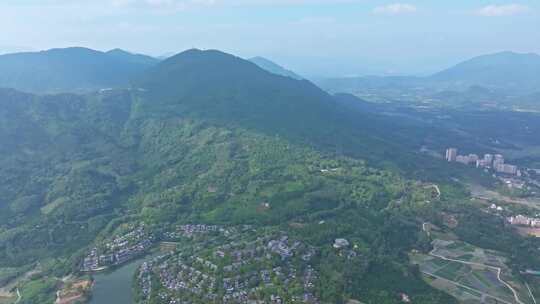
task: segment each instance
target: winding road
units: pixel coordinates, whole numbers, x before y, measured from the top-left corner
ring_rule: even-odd
[[[502,268],[498,267],[477,263],[450,258],[434,253],[438,248],[434,246],[433,250],[430,251],[428,255],[445,260],[459,263],[467,265],[481,267],[491,269],[497,271],[497,278],[500,283],[504,285],[509,289],[510,289],[513,294],[515,300],[517,304],[526,304],[520,300],[517,291],[507,282],[502,279],[501,276]],[[429,231],[427,231],[426,226],[429,223],[423,223],[422,227],[423,231],[429,235]],[[464,286],[460,284],[446,279],[446,280],[454,283],[459,286]],[[428,273],[428,274],[438,278],[440,277]],[[476,290],[478,292],[484,294],[486,293]],[[496,297],[489,295],[491,297],[497,299]],[[535,303],[537,301],[532,297]],[[506,300],[505,303],[509,303]],[[471,287],[467,289],[472,289]],[[499,300],[503,301],[500,298]]]
[[[14,303],[15,304],[19,303],[21,301],[22,297],[20,293],[19,288],[16,289],[17,299]]]
[[[525,284],[528,290],[529,294],[533,300],[534,304],[537,304],[536,300],[527,282],[525,282]]]
[[[481,267],[490,269],[498,271],[497,272],[497,277],[498,281],[504,285],[509,289],[510,289],[513,294],[515,301],[519,304],[526,304],[520,300],[517,292],[510,284],[505,281],[501,279],[501,275],[502,269],[498,267],[483,264],[448,258],[434,253],[437,249],[435,246],[434,248],[429,254],[429,255],[445,260],[473,266]]]

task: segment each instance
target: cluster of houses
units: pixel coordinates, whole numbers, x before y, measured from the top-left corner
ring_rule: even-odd
[[[278,239],[269,241],[267,245],[267,248],[272,252],[279,255],[280,256],[282,260],[292,257],[295,251],[301,244],[298,240],[289,245],[289,241],[288,236],[285,235]]]
[[[168,232],[164,233],[166,237],[172,239],[177,239],[182,237],[186,237],[191,238],[196,235],[201,234],[205,234],[215,232],[225,232],[225,229],[221,227],[216,225],[194,224],[187,224],[185,225],[181,225],[177,227],[176,231]]]
[[[247,303],[265,294],[265,303],[285,303],[284,299],[277,294],[268,291],[277,279],[285,290],[294,283],[304,287],[304,293],[291,295],[297,302],[314,303],[319,303],[313,292],[317,278],[317,272],[308,263],[315,254],[315,249],[298,241],[290,240],[288,236],[283,234],[260,236],[255,239],[247,237],[242,241],[240,236],[236,236],[236,240],[220,246],[216,246],[213,253],[197,255],[179,253],[159,263],[144,268],[145,273],[149,271],[155,274],[166,292],[159,295],[163,303],[188,303],[184,301],[194,297],[206,302],[237,303]],[[150,279],[139,279],[138,283],[145,290],[151,290]],[[293,264],[292,256],[298,256],[308,265],[303,267]]]
[[[154,236],[146,232],[145,227],[142,225],[127,233],[113,238],[112,240],[104,244],[104,246],[91,249],[82,262],[81,271],[86,272],[92,272],[104,270],[111,266],[119,265],[129,261],[139,256],[147,251],[155,241]]]
[[[152,263],[150,262],[145,262],[139,267],[138,279],[140,290],[143,296],[143,301],[147,302],[151,299],[150,298],[152,290],[152,284],[151,269]]]
[[[527,226],[535,228],[540,228],[540,219],[538,218],[533,218],[522,215],[518,215],[516,216],[512,216],[507,218],[508,222],[512,225]]]
[[[179,260],[173,268],[166,262],[162,264],[158,265],[160,282],[167,290],[177,292],[187,292],[208,300],[214,300],[217,298],[217,294],[213,292],[216,288],[216,276],[214,275],[205,273]]]
[[[176,230],[167,232],[164,233],[165,238],[168,239],[174,240],[187,237],[188,238],[192,238],[196,236],[202,236],[214,233],[214,234],[218,233],[227,237],[228,237],[237,233],[240,231],[246,231],[252,229],[252,226],[248,225],[245,225],[237,227],[224,227],[216,225],[198,224],[186,224],[177,226]]]

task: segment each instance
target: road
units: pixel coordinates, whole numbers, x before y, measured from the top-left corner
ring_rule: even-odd
[[[16,289],[17,299],[14,303],[15,304],[19,303],[21,301],[22,297],[20,293],[19,288]]]
[[[435,254],[434,251],[438,249],[435,246],[434,249],[428,254],[430,255],[444,260],[449,261],[455,262],[472,266],[482,267],[495,270],[497,271],[497,277],[498,281],[504,285],[509,289],[510,289],[513,294],[515,301],[519,304],[525,304],[519,299],[517,291],[508,283],[505,281],[501,279],[501,275],[502,269],[498,267],[483,264],[448,258],[441,255]]]
[[[450,258],[440,255],[434,253],[438,248],[434,246],[433,250],[430,251],[428,255],[445,260],[473,266],[481,267],[491,269],[497,271],[497,277],[498,281],[504,285],[509,289],[510,289],[513,294],[515,301],[519,304],[526,304],[520,300],[517,291],[508,283],[501,278],[502,269],[498,267],[483,264],[460,260]],[[422,225],[423,231],[429,234],[429,233],[426,229],[426,222]],[[455,285],[460,283],[454,282]],[[490,295],[490,297],[496,298],[494,297]],[[486,294],[481,292],[479,293]]]
[[[478,293],[482,295],[482,299],[484,299],[487,297],[492,298],[496,300],[505,304],[515,304],[502,299],[491,295],[481,291],[462,284],[439,276],[432,273],[426,271],[422,271],[423,274],[431,276],[436,278],[442,280],[446,281],[452,284],[471,291]]]
[[[527,282],[525,282],[525,284],[528,290],[530,296],[533,300],[534,304],[537,304],[536,300]]]

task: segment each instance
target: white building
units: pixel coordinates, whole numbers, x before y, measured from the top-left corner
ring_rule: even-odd
[[[474,154],[469,154],[469,161],[470,163],[474,163],[478,161],[479,159],[478,155]]]
[[[341,238],[337,238],[339,239],[336,239],[333,245],[334,248],[339,249],[344,248],[349,246],[349,242],[345,239]]]
[[[449,162],[457,161],[456,160],[458,150],[455,148],[448,148],[446,151],[446,160]]]
[[[494,167],[497,172],[502,173],[514,175],[516,175],[518,170],[517,167],[518,166],[507,164],[496,164],[498,165]]]
[[[464,165],[469,165],[470,163],[470,161],[469,156],[465,156],[459,155],[457,156],[455,161],[461,163],[466,164]]]

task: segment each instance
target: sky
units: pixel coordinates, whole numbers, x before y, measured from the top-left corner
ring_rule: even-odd
[[[243,57],[263,56],[305,76],[314,77],[327,77],[369,75],[422,75],[429,74],[475,56],[502,51],[528,52],[540,53],[540,1],[428,0],[412,0],[402,2],[371,0],[76,0],[1,0],[0,5],[0,53],[74,46],[82,46],[100,50],[120,48],[133,52],[156,56],[177,53],[190,48],[217,49]]]

